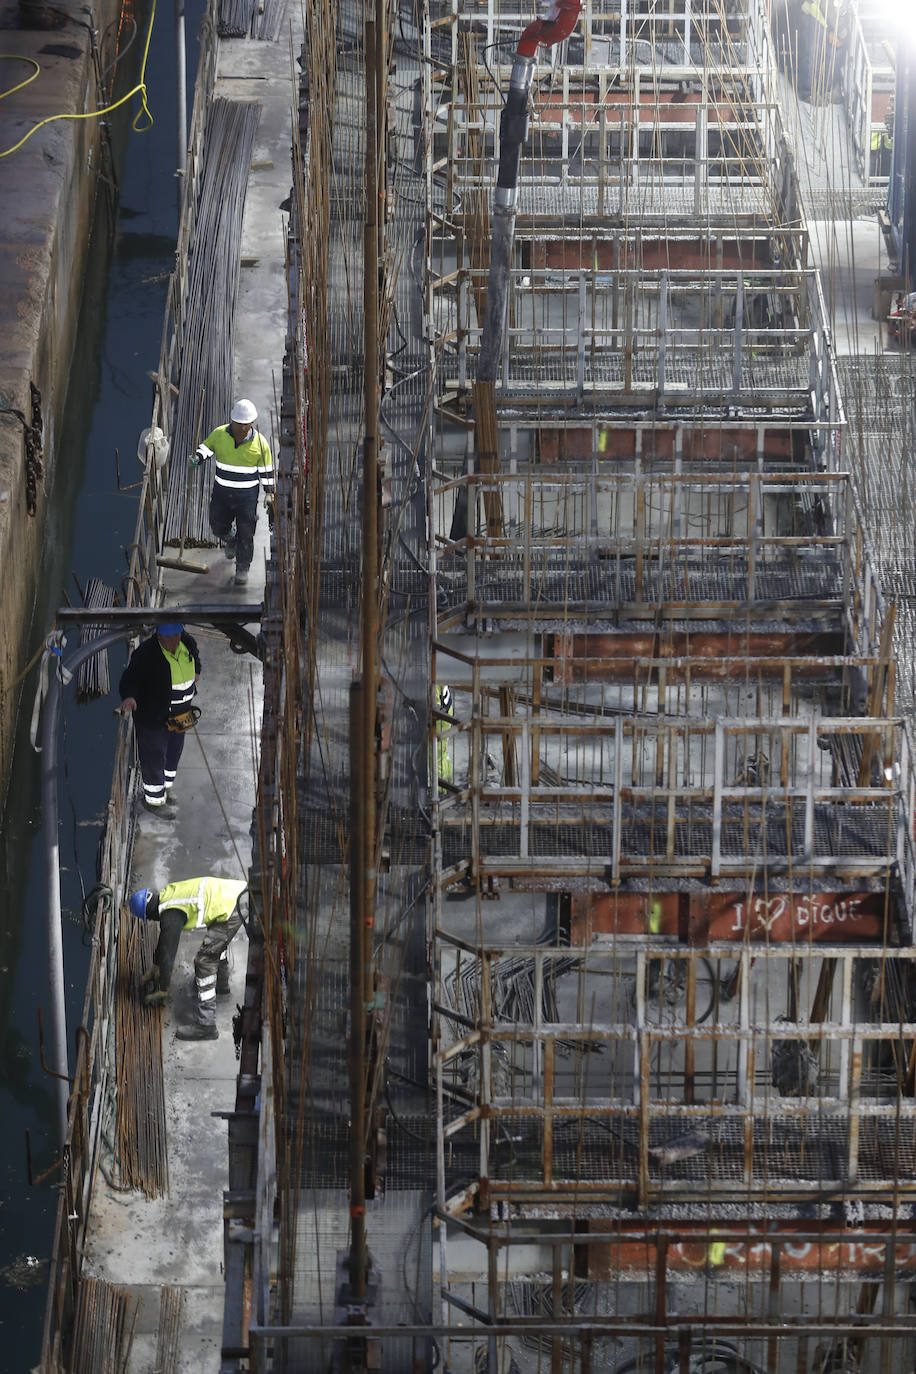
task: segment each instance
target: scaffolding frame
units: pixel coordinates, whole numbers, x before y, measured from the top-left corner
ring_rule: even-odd
[[[526,19],[491,2],[466,17],[444,7],[433,16],[429,52],[447,31],[452,64],[428,79],[428,315],[433,386],[429,523],[433,994],[431,1054],[437,1094],[438,1245],[444,1358],[455,1370],[765,1368],[771,1371],[893,1369],[916,1352],[911,1320],[900,1308],[912,1268],[916,1161],[905,1148],[914,1120],[912,958],[914,769],[907,725],[894,711],[893,609],[883,598],[843,451],[845,421],[820,283],[807,265],[807,233],[769,67],[769,21],[763,7],[673,4],[670,32],[653,5],[648,40],[624,2],[600,19],[590,5],[563,61],[536,65],[516,224],[502,365],[491,394],[474,380],[487,292],[488,202],[508,58],[498,45]],[[737,25],[734,48],[695,45],[699,24]]]

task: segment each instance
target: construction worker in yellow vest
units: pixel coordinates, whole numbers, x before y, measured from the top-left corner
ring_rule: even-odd
[[[176,1030],[176,1037],[182,1040],[209,1040],[218,1038],[215,1014],[215,998],[230,992],[227,948],[243,923],[243,904],[247,891],[247,882],[209,876],[169,883],[159,890],[137,889],[128,901],[131,913],[140,920],[158,920],[160,929],[152,968],[144,979],[144,1003],[149,1006],[162,1005],[166,1002],[181,933],[186,930],[205,930],[206,934],[194,959],[196,1006],[193,1022]]]
[[[888,176],[890,172],[893,146],[893,139],[886,126],[878,126],[873,128],[870,137],[870,156],[869,175],[874,176]]]
[[[249,399],[241,398],[232,405],[229,423],[211,431],[188,460],[194,467],[207,459],[213,459],[213,483],[209,511],[210,526],[215,536],[223,542],[226,556],[235,562],[235,585],[246,585],[253,556],[254,537],[258,516],[258,497],[262,488],[269,524],[273,529],[274,475],[270,445],[256,427],[257,409]]]
[[[453,771],[449,734],[451,727],[450,719],[443,719],[443,717],[454,718],[454,704],[452,694],[448,685],[441,685],[437,690],[436,745],[436,769],[438,781],[448,783],[452,781]]]

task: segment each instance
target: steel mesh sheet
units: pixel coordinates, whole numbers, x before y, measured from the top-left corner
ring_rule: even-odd
[[[636,602],[749,603],[748,553],[734,550],[725,558],[708,557],[660,567],[647,561],[638,586],[635,559],[597,560],[587,563],[555,557],[549,562],[533,560],[530,574],[510,558],[475,564],[473,598],[469,597],[465,563],[457,559],[443,560],[439,603],[440,613],[460,606],[472,599],[478,606],[497,613],[508,606],[524,607],[536,613],[539,607],[607,607]],[[756,601],[838,600],[843,566],[834,553],[821,549],[819,558],[764,562],[755,567],[753,588]]]
[[[756,867],[764,855],[769,863],[805,858],[806,806],[804,799],[782,801],[775,797],[768,804],[764,815],[754,805],[728,804],[722,807],[720,850],[723,860],[745,861],[748,868]],[[896,814],[892,800],[886,805],[862,806],[839,803],[821,803],[814,806],[813,849],[820,858],[893,860],[896,838]],[[535,867],[538,859],[557,857],[609,860],[614,852],[614,836],[610,816],[606,822],[583,819],[580,808],[566,807],[564,816],[547,821],[536,820],[537,807],[532,807],[532,817],[527,826],[527,853]],[[517,818],[502,817],[479,824],[476,832],[470,820],[451,819],[451,812],[442,819],[443,862],[450,866],[479,854],[483,859],[521,857],[522,826]],[[622,807],[620,846],[622,858],[663,860],[667,852],[668,820],[666,808],[658,806],[654,815],[634,814],[629,806]],[[678,808],[673,821],[673,857],[706,863],[713,852],[713,817],[693,809]]]
[[[638,216],[644,225],[657,220],[660,226],[669,228],[679,219],[692,226],[700,219],[720,220],[733,227],[737,219],[742,224],[759,221],[765,227],[773,222],[772,203],[763,186],[752,181],[741,184],[703,187],[698,198],[694,186],[679,179],[667,180],[663,177],[635,184],[608,178],[602,189],[596,181],[583,180],[559,182],[537,179],[529,174],[522,183],[517,224],[522,233],[527,220],[576,221],[582,219],[598,222]],[[462,183],[459,179],[457,186],[459,196],[480,192],[477,183]]]
[[[842,1187],[848,1174],[848,1122],[844,1117],[821,1115],[813,1103],[810,1115],[799,1118],[749,1114],[748,1119],[709,1117],[649,1119],[646,1158],[650,1185],[708,1185],[719,1191],[731,1184],[735,1193],[751,1188],[764,1197],[769,1190],[811,1198],[813,1189]],[[499,1127],[492,1130],[489,1163],[491,1182],[544,1183],[545,1189],[587,1183],[632,1188],[638,1185],[640,1157],[640,1125],[636,1119],[612,1115],[603,1117],[552,1114],[550,1147],[551,1175],[549,1184],[544,1176],[545,1140],[543,1122],[530,1116],[514,1115],[510,1106],[498,1116]],[[858,1158],[859,1176],[867,1182],[916,1188],[916,1165],[912,1129],[867,1115],[862,1122]],[[479,1148],[478,1134],[471,1125],[450,1138],[454,1152],[447,1162],[447,1185],[452,1192],[468,1185],[467,1165],[472,1143]],[[746,1124],[750,1128],[749,1181],[746,1177]],[[578,1203],[583,1215],[589,1211],[585,1196]]]

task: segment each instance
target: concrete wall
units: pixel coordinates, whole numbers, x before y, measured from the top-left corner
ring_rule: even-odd
[[[0,159],[0,322],[0,822],[5,814],[16,712],[23,686],[18,680],[28,660],[29,634],[41,564],[47,503],[53,498],[54,458],[74,348],[92,218],[97,196],[107,194],[100,178],[99,120],[61,119],[44,127],[20,149]],[[31,127],[52,114],[82,113],[96,108],[96,86],[89,33],[77,4],[73,3],[74,18],[56,30],[6,30],[4,51],[32,58],[41,66],[38,78],[0,103],[0,153],[11,148]],[[34,489],[34,515],[29,512],[26,439],[22,423],[8,409],[18,409],[30,425],[34,417],[30,382],[38,388],[43,419],[41,452],[44,474]],[[100,0],[92,20],[103,33],[119,11],[115,0]],[[5,88],[29,75],[28,63],[4,63]]]

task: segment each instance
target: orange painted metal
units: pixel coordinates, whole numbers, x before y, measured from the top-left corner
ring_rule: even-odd
[[[682,433],[682,456],[686,462],[706,459],[739,463],[756,461],[759,443],[765,461],[773,461],[793,458],[793,437],[790,430],[767,427],[761,441],[756,427],[697,426],[686,427]],[[591,456],[595,446],[592,428],[541,426],[538,431],[540,459],[543,463]],[[633,457],[637,444],[637,431],[633,426],[609,427],[599,431],[598,442],[599,456],[604,458]],[[675,451],[676,429],[672,427],[649,427],[643,432],[642,452],[645,457],[672,458]]]
[[[694,239],[642,240],[637,248],[633,245],[624,245],[616,250],[613,240],[548,240],[543,247],[542,264],[552,270],[578,270],[582,268],[593,268],[603,271],[638,268],[645,271],[687,269],[699,271],[736,270],[771,267],[768,245],[752,241],[743,244],[737,240],[717,241],[699,236]],[[619,260],[615,262],[615,251],[619,252]]]
[[[757,633],[737,629],[726,632],[670,632],[663,637],[650,633],[607,634],[555,636],[553,646],[555,659],[554,678],[556,682],[631,680],[645,681],[649,666],[634,661],[640,659],[668,660],[689,659],[689,670],[692,681],[746,677],[749,660],[753,660],[753,677],[782,677],[787,659],[828,657],[843,653],[842,635],[788,630]],[[824,669],[813,661],[809,664],[792,662],[792,680],[824,677]],[[669,686],[684,679],[686,667],[675,662],[665,669]]]
[[[816,1234],[809,1223],[786,1222],[777,1227],[727,1222],[720,1228],[704,1224],[660,1229],[657,1234],[628,1235],[622,1227],[619,1239],[590,1242],[580,1247],[576,1273],[594,1282],[618,1278],[643,1279],[656,1269],[660,1246],[664,1248],[667,1269],[669,1273],[728,1278],[741,1274],[764,1281],[769,1278],[773,1261],[778,1254],[780,1280],[846,1273],[859,1275],[883,1273],[890,1248],[895,1271],[916,1271],[916,1239],[912,1227],[892,1233],[891,1227],[875,1226],[858,1238],[840,1225],[826,1225]],[[606,1223],[585,1221],[583,1229],[607,1229]]]
[[[800,939],[836,943],[867,941],[881,937],[893,913],[881,893],[822,892],[748,897],[744,890],[729,892],[573,894],[571,904],[571,943],[585,945],[595,936],[627,934],[673,936],[696,947],[721,941],[786,942]]]

